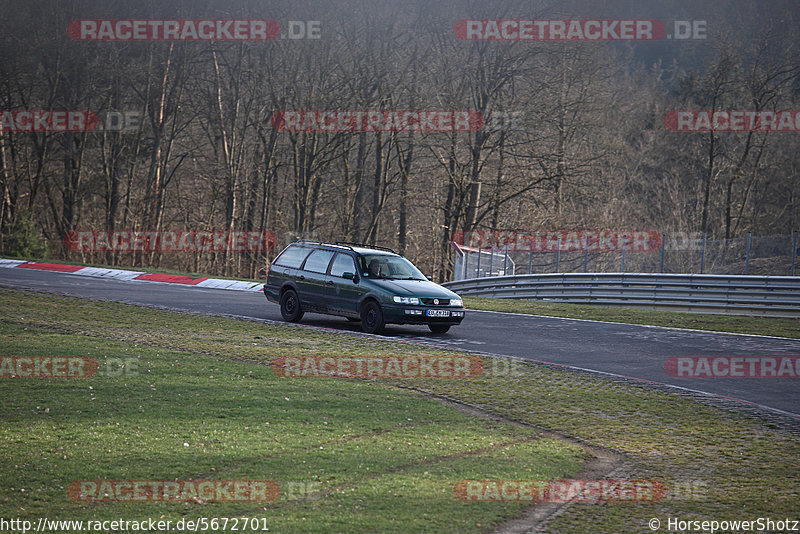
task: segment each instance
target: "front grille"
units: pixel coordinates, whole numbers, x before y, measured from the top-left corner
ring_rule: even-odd
[[[421,298],[422,304],[432,306],[438,305],[443,306],[449,305],[449,299],[444,299],[438,298],[440,299],[428,298]],[[438,302],[433,302],[436,300]]]

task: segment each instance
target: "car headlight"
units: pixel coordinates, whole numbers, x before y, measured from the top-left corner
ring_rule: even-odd
[[[462,299],[458,298],[455,298],[450,300],[450,304],[453,306],[459,306],[459,307],[463,306],[463,304]]]
[[[395,303],[413,305],[419,305],[420,301],[417,297],[408,297],[394,296],[393,299]]]

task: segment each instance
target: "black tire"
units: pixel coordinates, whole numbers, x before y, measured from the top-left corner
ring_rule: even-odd
[[[369,301],[362,309],[361,316],[362,330],[367,333],[374,334],[379,334],[384,330],[385,324],[383,314],[380,305],[373,301]]]
[[[283,319],[288,322],[298,322],[302,319],[304,312],[301,307],[297,293],[293,290],[289,289],[282,294],[280,302],[280,308]]]
[[[429,324],[428,326],[432,332],[438,334],[442,334],[448,332],[451,326],[451,325]]]

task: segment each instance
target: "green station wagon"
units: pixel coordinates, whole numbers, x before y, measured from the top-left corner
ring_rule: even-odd
[[[370,333],[380,333],[386,324],[411,324],[428,325],[433,333],[446,333],[451,326],[460,324],[465,315],[462,300],[457,294],[428,280],[410,261],[388,249],[361,244],[341,243],[298,242],[289,245],[271,264],[263,292],[269,301],[279,304],[283,318],[290,322],[299,322],[306,311],[345,317],[352,321],[360,320],[364,331]]]

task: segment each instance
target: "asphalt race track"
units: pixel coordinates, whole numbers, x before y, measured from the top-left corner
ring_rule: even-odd
[[[463,323],[443,335],[431,334],[427,327],[389,326],[386,335],[407,339],[420,340],[474,351],[525,358],[671,385],[737,399],[756,404],[800,419],[800,378],[772,378],[682,379],[669,377],[663,367],[666,359],[673,356],[761,356],[800,355],[800,340],[702,332],[663,328],[489,312],[469,311]],[[80,297],[112,300],[133,304],[162,307],[204,314],[233,315],[258,320],[282,321],[277,305],[267,302],[262,293],[199,288],[152,282],[135,282],[78,276],[70,274],[22,269],[0,269],[0,287],[37,290]],[[361,331],[357,323],[349,323],[344,319],[307,313],[302,324],[349,331]]]

